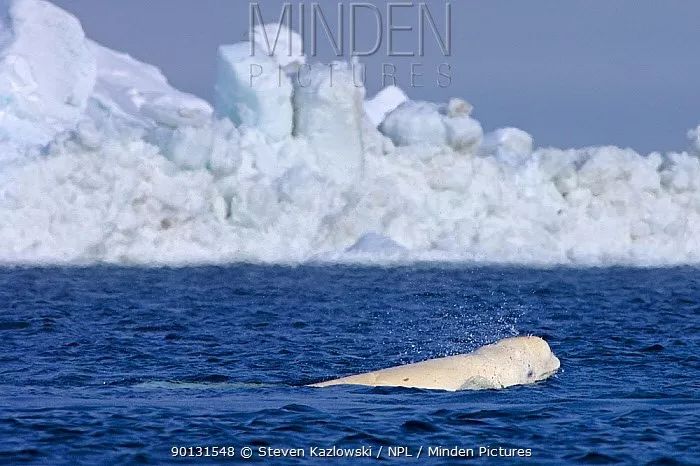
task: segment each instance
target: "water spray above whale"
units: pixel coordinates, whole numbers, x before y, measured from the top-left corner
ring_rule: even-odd
[[[376,387],[400,387],[449,391],[491,389],[502,389],[514,386],[531,384],[548,379],[560,369],[560,361],[552,352],[547,342],[536,336],[511,338],[483,347],[471,353],[426,361],[338,379],[312,385],[321,388],[343,385],[358,385]]]

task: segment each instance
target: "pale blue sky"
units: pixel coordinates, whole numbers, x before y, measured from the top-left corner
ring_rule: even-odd
[[[487,129],[512,125],[531,131],[540,146],[553,145],[563,147],[609,144],[632,147],[641,151],[685,148],[685,130],[700,124],[700,22],[700,2],[693,0],[480,0],[453,0],[453,53],[447,60],[453,66],[454,84],[445,90],[433,85],[407,91],[415,99],[445,100],[451,96],[461,96],[476,106],[475,115]],[[216,46],[247,38],[249,1],[243,0],[54,0],[59,5],[79,16],[89,37],[161,67],[175,86],[211,99],[214,79]],[[381,53],[367,59],[370,92],[377,90],[382,62],[396,61]],[[439,63],[445,60],[434,47],[428,47],[429,56],[422,58],[426,75],[432,78]],[[282,0],[262,0],[265,16],[271,20],[280,14]],[[443,15],[444,0],[427,1],[438,18]],[[415,34],[398,35],[400,46],[415,42]],[[321,3],[331,17],[338,2],[330,0]],[[368,33],[373,35],[374,22],[366,22]],[[399,67],[406,66],[410,60],[399,60]],[[383,6],[386,2],[377,0],[370,2]],[[399,73],[407,82],[408,72]]]

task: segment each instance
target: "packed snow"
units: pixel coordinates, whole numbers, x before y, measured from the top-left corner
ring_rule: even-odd
[[[517,128],[506,128],[485,134],[467,101],[456,98],[444,104],[410,101],[399,88],[390,88],[365,102],[365,91],[353,76],[358,64],[306,64],[297,34],[267,26],[250,38],[261,52],[251,56],[251,42],[220,47],[215,106],[171,87],[158,69],[86,39],[76,18],[43,0],[0,0],[0,262],[7,264],[174,264],[250,262],[294,263],[311,261],[360,262],[463,261],[497,263],[606,265],[698,264],[700,255],[700,127],[690,131],[687,152],[643,155],[616,147],[574,149],[537,148],[531,135]],[[280,47],[267,51],[265,36]]]

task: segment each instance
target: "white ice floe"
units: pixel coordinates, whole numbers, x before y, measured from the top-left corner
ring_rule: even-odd
[[[286,62],[278,55],[250,56],[250,43],[223,47],[220,52],[216,116],[208,103],[172,88],[159,70],[84,39],[78,20],[41,0],[0,0],[0,263],[70,263],[181,264],[247,261],[283,263],[314,261],[378,262],[432,260],[538,264],[700,264],[700,129],[691,130],[688,152],[642,155],[628,149],[604,147],[565,150],[536,148],[530,134],[508,127],[485,135],[466,101],[455,99],[443,105],[406,101],[395,88],[364,104],[364,89],[352,79],[354,65],[302,65],[303,61]],[[250,85],[250,66],[263,64],[267,69]]]

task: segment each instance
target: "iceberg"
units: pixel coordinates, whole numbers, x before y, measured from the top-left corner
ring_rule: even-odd
[[[598,147],[575,149],[538,148],[529,133],[512,127],[485,133],[465,100],[455,98],[444,104],[410,101],[399,88],[387,88],[365,103],[365,88],[353,78],[359,63],[307,64],[298,35],[282,28],[277,46],[270,54],[261,28],[251,38],[261,52],[251,55],[251,42],[221,46],[215,105],[173,88],[159,69],[86,39],[78,20],[44,0],[0,0],[0,264],[84,264],[105,263],[151,265],[248,262],[291,263],[314,261],[377,263],[432,261],[533,264],[624,265],[700,265],[700,127],[689,132],[690,147],[685,151],[643,155],[629,149]],[[264,27],[269,39],[274,41],[277,27]]]

